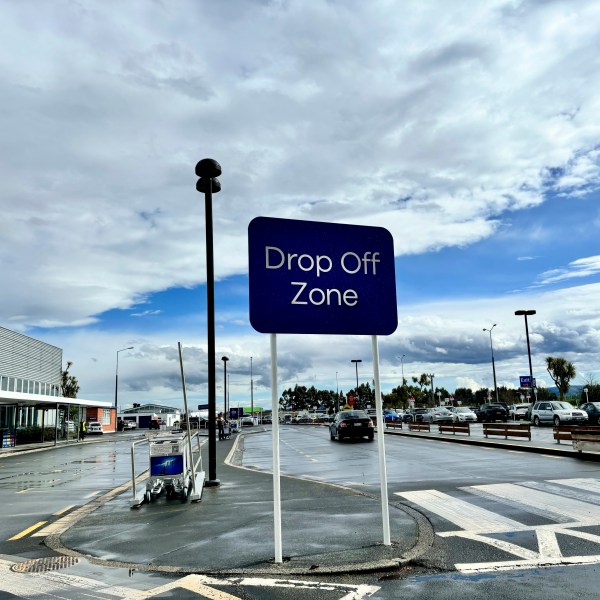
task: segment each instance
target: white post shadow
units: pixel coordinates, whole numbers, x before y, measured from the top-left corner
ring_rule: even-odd
[[[280,476],[279,433],[278,400],[277,358],[277,343],[276,334],[270,334],[271,364],[272,430],[273,475],[274,528],[275,563],[282,563],[282,546],[281,513]]]
[[[381,390],[380,383],[379,362],[378,339],[376,335],[372,335],[372,349],[374,374],[376,411],[378,436],[377,437],[379,465],[380,487],[382,513],[383,535],[383,544],[388,546],[391,545],[387,483],[387,474],[386,465],[384,433],[385,423],[383,416]]]

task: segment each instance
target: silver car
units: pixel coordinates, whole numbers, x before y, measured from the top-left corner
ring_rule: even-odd
[[[588,419],[588,415],[584,410],[578,409],[567,402],[553,401],[541,401],[535,403],[532,409],[532,420],[534,425],[538,426],[542,423],[553,423],[556,427],[563,423],[570,424],[580,424],[587,423]]]
[[[423,422],[436,423],[451,423],[453,420],[453,415],[447,408],[443,407],[436,407],[430,408],[423,414]]]

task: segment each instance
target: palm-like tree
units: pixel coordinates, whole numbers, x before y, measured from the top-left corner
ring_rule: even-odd
[[[560,357],[554,357],[548,356],[546,359],[547,370],[559,391],[561,402],[563,399],[565,394],[569,391],[570,385],[570,381],[575,378],[576,374],[575,366],[569,361]]]

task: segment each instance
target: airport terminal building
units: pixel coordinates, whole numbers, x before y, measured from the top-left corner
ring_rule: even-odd
[[[58,441],[76,437],[78,423],[82,420],[97,420],[103,423],[107,431],[115,431],[116,419],[116,412],[110,403],[88,401],[75,398],[63,398],[61,392],[62,364],[63,360],[62,349],[0,326],[0,429],[2,433],[2,447],[15,446],[15,438],[17,430],[40,428],[43,436],[43,429],[54,429],[54,440]]]

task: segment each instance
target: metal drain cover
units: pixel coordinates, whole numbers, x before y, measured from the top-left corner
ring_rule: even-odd
[[[80,558],[67,556],[56,556],[26,561],[14,564],[10,567],[13,572],[26,573],[36,573],[52,571],[70,567],[78,563]]]

